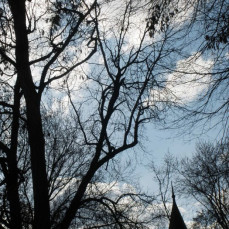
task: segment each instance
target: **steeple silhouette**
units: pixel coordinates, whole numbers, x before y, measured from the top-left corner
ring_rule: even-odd
[[[170,218],[170,222],[169,229],[187,229],[187,228],[182,217],[180,212],[178,208],[175,200],[175,196],[173,188],[173,185],[172,188],[172,194],[173,204]]]

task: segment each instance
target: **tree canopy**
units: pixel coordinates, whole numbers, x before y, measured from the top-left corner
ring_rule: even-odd
[[[124,179],[123,169],[119,160],[121,154],[137,147],[144,133],[144,127],[149,121],[162,126],[166,122],[168,114],[176,116],[176,111],[185,111],[182,121],[187,117],[208,118],[220,113],[227,129],[227,86],[221,82],[227,82],[227,68],[225,60],[228,36],[227,31],[227,1],[221,1],[221,11],[215,8],[216,1],[170,1],[166,0],[148,1],[128,0],[124,1],[88,0],[1,0],[0,5],[0,171],[0,188],[2,193],[0,200],[0,224],[2,228],[95,228],[145,228],[157,223],[159,218],[164,216],[153,202],[155,198],[146,195],[129,186],[121,193],[114,191],[113,187]],[[215,108],[210,107],[218,95],[221,99]],[[194,42],[198,43],[193,49],[189,49]],[[197,30],[205,27],[200,35]],[[198,96],[198,103],[191,104]],[[212,51],[212,58],[206,57]]]

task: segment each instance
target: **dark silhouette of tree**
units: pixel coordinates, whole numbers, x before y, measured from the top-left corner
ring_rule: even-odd
[[[181,175],[179,182],[180,187],[183,193],[190,195],[198,201],[202,205],[203,209],[201,213],[202,216],[210,217],[212,222],[214,220],[222,228],[228,228],[228,218],[229,214],[228,197],[228,190],[229,186],[228,179],[228,144],[219,143],[215,145],[208,143],[202,143],[197,146],[197,153],[191,159],[181,160],[181,167],[179,171]]]
[[[74,41],[73,37],[77,34],[84,22],[90,13],[95,7],[95,3],[86,7],[84,11],[78,10],[79,3],[69,3],[75,11],[74,14],[69,10],[67,5],[63,9],[59,9],[60,4],[54,4],[46,9],[46,12],[49,16],[48,20],[52,20],[50,29],[43,35],[43,31],[38,26],[39,19],[41,19],[42,14],[37,17],[31,7],[32,2],[18,1],[2,1],[1,6],[2,11],[1,22],[2,31],[1,48],[1,60],[4,64],[3,81],[7,85],[6,77],[14,76],[15,85],[12,90],[13,95],[12,116],[12,126],[10,147],[3,145],[2,150],[6,155],[8,167],[7,182],[8,197],[11,214],[11,228],[21,228],[21,219],[19,198],[18,194],[17,149],[17,142],[19,126],[20,110],[20,106],[22,95],[25,100],[26,112],[26,124],[28,131],[31,160],[31,167],[33,179],[34,209],[34,228],[50,228],[50,213],[45,156],[45,142],[42,127],[42,120],[40,110],[41,97],[44,90],[54,79],[60,78],[67,74],[72,69],[93,55],[95,48],[90,51],[84,59],[73,64],[71,68],[64,68],[67,70],[60,72],[59,76],[54,76],[51,72],[56,70],[52,66],[59,61],[59,58],[63,58],[63,52],[69,44]],[[31,69],[34,66],[40,64],[44,67],[40,75],[39,81],[35,83],[34,74]],[[69,20],[63,20],[64,29],[57,32],[58,22],[57,18],[66,13],[70,16]],[[55,42],[60,36],[64,36],[61,44]],[[34,46],[32,42],[40,39],[46,43],[45,47],[43,42],[38,42]],[[39,48],[41,53],[34,54]],[[68,30],[68,35],[64,35]],[[88,41],[92,38],[89,36]],[[29,8],[32,10],[30,13]],[[90,34],[90,28],[88,33]]]
[[[218,125],[221,125],[221,132],[226,138],[228,134],[228,67],[228,38],[229,34],[228,27],[228,21],[229,17],[228,12],[229,4],[227,0],[209,0],[211,1],[200,0],[196,1],[181,1],[179,2],[185,6],[181,10],[186,10],[187,18],[186,22],[183,27],[186,46],[182,53],[182,58],[185,58],[187,63],[186,68],[177,69],[173,70],[179,74],[179,79],[181,78],[187,83],[183,82],[185,84],[193,83],[197,85],[202,85],[203,88],[196,98],[184,107],[184,112],[180,121],[184,121],[180,126],[186,126],[190,131],[190,128],[198,126],[202,123],[205,132]],[[196,62],[196,68],[190,69],[191,64]],[[197,77],[190,78],[188,77],[193,75]]]
[[[214,145],[210,143],[201,143],[197,144],[197,152],[190,158],[179,159],[169,156],[166,157],[164,164],[158,169],[154,166],[152,166],[156,181],[159,185],[159,197],[163,203],[168,220],[170,215],[169,206],[168,188],[171,181],[174,183],[177,192],[181,199],[185,198],[186,203],[191,205],[196,202],[200,204],[195,206],[196,215],[193,219],[192,228],[228,228],[228,218],[229,214],[228,197],[229,199],[228,190],[228,143],[220,142]]]
[[[229,34],[228,27],[228,18],[229,20],[228,10],[229,4],[228,6],[228,1],[224,0],[217,1],[213,0],[207,2],[202,0],[198,0],[195,6],[194,7],[194,15],[195,19],[200,21],[204,24],[205,42],[205,48],[208,49],[216,49],[223,48],[223,45],[227,45],[228,43],[228,38]]]
[[[160,40],[148,39],[149,29],[146,24],[143,28],[135,19],[139,9],[145,10],[146,5],[135,1],[123,2],[111,27],[107,25],[110,15],[103,15],[103,9],[109,9],[114,1],[45,1],[3,0],[0,4],[0,44],[1,93],[0,108],[1,189],[3,194],[1,200],[1,226],[8,228],[70,228],[78,220],[85,221],[90,218],[86,213],[90,211],[94,220],[109,228],[126,226],[139,228],[137,222],[127,214],[131,210],[118,207],[122,196],[112,199],[103,194],[96,193],[92,197],[88,190],[92,184],[98,182],[99,174],[106,174],[110,165],[119,154],[138,145],[143,125],[150,121],[161,121],[164,111],[169,108],[170,102],[167,98],[157,96],[159,89],[164,87],[164,73],[160,74],[163,61],[167,62],[173,50],[166,45],[172,38],[172,29],[167,26],[161,30]],[[60,120],[50,119],[49,115],[53,116],[53,106],[44,113],[42,107],[46,107],[47,100],[56,93],[61,101],[67,98],[68,104],[56,112],[64,113]],[[130,198],[142,200],[140,195],[129,194]],[[76,78],[81,80],[83,84],[73,87],[77,82]],[[133,35],[137,35],[134,43],[130,41]],[[70,118],[62,118],[64,114]],[[99,227],[97,225],[87,227]]]

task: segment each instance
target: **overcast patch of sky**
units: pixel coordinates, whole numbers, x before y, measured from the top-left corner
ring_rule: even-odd
[[[195,52],[193,55],[186,59],[181,60],[177,62],[175,71],[168,75],[165,90],[169,90],[172,96],[172,100],[176,101],[182,104],[188,103],[195,99],[201,93],[208,88],[211,81],[211,71],[214,64],[212,60],[205,60]]]
[[[202,83],[198,85],[195,81],[196,77],[195,72],[200,70],[205,72],[212,63],[210,60],[205,60],[201,57],[196,60],[196,62],[190,64],[190,57],[180,60],[176,64],[176,68],[173,73],[169,74],[167,77],[168,81],[165,88],[173,93],[175,99],[179,98],[180,103],[186,103],[196,98],[197,95],[207,87],[207,84],[205,84],[205,80],[210,80],[208,74]],[[194,149],[193,143],[190,144],[190,141],[185,147],[184,141],[180,139],[166,141],[165,138],[173,137],[171,132],[167,132],[166,134],[161,132],[160,137],[157,137],[158,132],[155,130],[148,130],[145,134],[149,136],[150,142],[148,146],[147,145],[148,150],[153,152],[154,158],[158,158],[159,162],[161,160],[163,155],[169,150],[173,153],[180,156],[183,155],[189,155]],[[120,10],[122,13],[125,8],[125,1],[115,1],[106,6],[106,8],[102,9],[102,15],[104,12],[104,18],[102,21],[102,25],[106,31],[109,27],[114,28],[120,20],[118,11]],[[128,50],[131,45],[135,46],[139,45],[139,36],[140,38],[144,27],[142,24],[145,20],[141,11],[139,14],[131,18],[131,22],[132,26],[127,37],[127,43],[124,47],[124,52]],[[73,83],[69,86],[76,91],[79,86],[76,82],[85,82],[77,79],[76,75],[86,75],[90,71],[90,67],[86,64],[84,64],[83,69],[77,68],[71,75]],[[142,172],[145,178],[143,178],[144,182],[140,182],[151,186],[151,176],[148,172],[143,169]],[[185,22],[186,18],[185,14],[179,16],[174,23],[181,25],[181,21]],[[183,77],[182,70],[189,70],[194,74],[189,74],[185,79],[181,78]],[[57,81],[51,84],[51,87],[58,88],[60,83]],[[33,75],[39,75],[40,71],[36,69],[33,69]],[[73,99],[77,99],[78,94],[76,93]],[[62,100],[67,100],[66,95]],[[41,14],[42,11],[37,10]],[[109,33],[111,37],[113,33]],[[53,109],[55,109],[55,103],[54,105]],[[141,19],[139,22],[139,17]],[[153,93],[158,93],[154,91]],[[190,10],[191,13],[191,7]]]

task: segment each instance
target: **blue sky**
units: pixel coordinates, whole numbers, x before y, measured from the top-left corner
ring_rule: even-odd
[[[149,169],[143,164],[147,165],[151,159],[155,164],[159,165],[163,163],[164,157],[169,153],[174,156],[178,158],[191,157],[193,153],[195,153],[196,144],[201,141],[209,141],[213,143],[220,139],[220,135],[219,133],[221,129],[220,125],[213,129],[205,133],[201,134],[203,128],[200,122],[199,128],[194,128],[190,134],[179,135],[179,129],[169,130],[161,130],[155,129],[154,124],[147,124],[145,130],[145,137],[148,139],[143,139],[142,142],[145,148],[147,156],[143,156],[142,164],[137,170],[138,175],[140,170],[142,177],[140,180],[141,186],[145,189],[154,189],[153,178],[152,180],[152,175],[149,171]],[[209,128],[211,127],[209,123]]]

